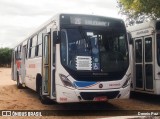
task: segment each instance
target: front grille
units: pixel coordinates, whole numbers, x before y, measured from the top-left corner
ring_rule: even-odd
[[[96,97],[106,96],[108,99],[113,99],[117,97],[120,91],[113,91],[109,92],[82,92],[80,93],[81,97],[85,100],[92,100]]]

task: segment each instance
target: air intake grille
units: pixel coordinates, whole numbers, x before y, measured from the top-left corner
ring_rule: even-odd
[[[80,93],[81,97],[85,100],[92,100],[96,97],[106,96],[108,99],[112,99],[116,98],[119,93],[119,91],[113,91],[111,92],[82,92]]]

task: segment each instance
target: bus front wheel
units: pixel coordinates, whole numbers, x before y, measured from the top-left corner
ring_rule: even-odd
[[[38,95],[40,100],[42,104],[47,104],[47,105],[52,103],[52,101],[48,98],[46,96],[42,95],[42,80],[41,78],[38,84],[38,89],[37,87],[38,91]]]

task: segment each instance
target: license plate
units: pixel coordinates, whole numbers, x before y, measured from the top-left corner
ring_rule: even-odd
[[[105,96],[101,96],[103,97],[96,97],[92,100],[97,101],[107,101],[109,99]]]

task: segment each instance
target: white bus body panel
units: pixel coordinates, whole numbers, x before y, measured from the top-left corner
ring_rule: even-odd
[[[36,91],[36,77],[38,73],[41,74],[41,72],[42,58],[40,57],[36,57],[38,58],[28,59],[26,61],[26,76],[25,80],[26,86]]]

